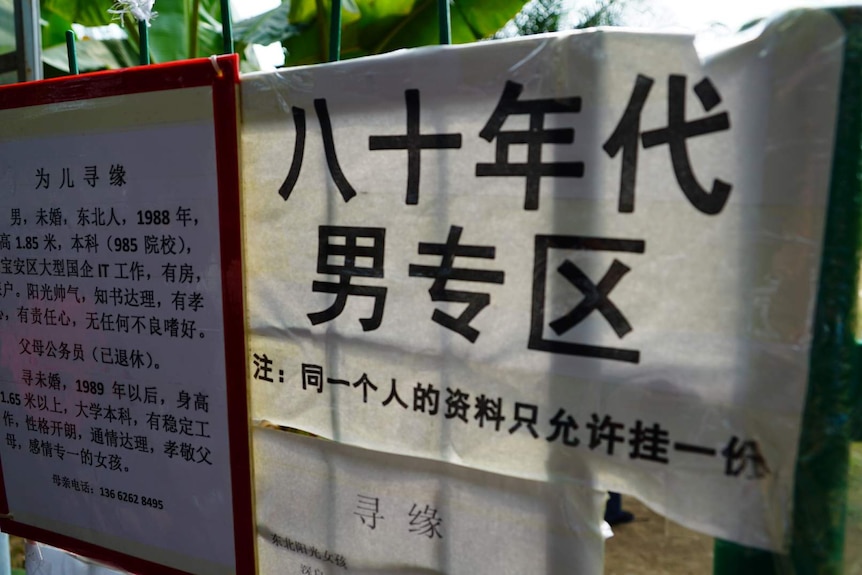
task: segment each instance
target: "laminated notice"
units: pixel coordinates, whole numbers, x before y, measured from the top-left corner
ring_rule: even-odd
[[[228,575],[253,569],[250,482],[241,281],[235,99],[238,70],[235,56],[3,87],[0,91],[0,188],[5,196],[0,216],[0,455],[2,470],[3,530],[135,572]]]

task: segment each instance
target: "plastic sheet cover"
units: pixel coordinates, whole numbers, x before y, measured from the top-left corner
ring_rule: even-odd
[[[780,550],[786,547],[801,410],[804,402],[842,56],[842,29],[829,13],[797,12],[741,34],[719,51],[697,52],[693,37],[601,30],[399,52],[380,57],[246,76],[242,86],[243,211],[252,416],[361,447],[446,462],[528,479],[579,483],[635,495],[666,516],[706,533],[759,548]]]
[[[73,554],[54,547],[37,543],[28,542],[26,548],[25,564],[27,575],[127,575],[127,571],[118,571],[92,561],[84,557]]]

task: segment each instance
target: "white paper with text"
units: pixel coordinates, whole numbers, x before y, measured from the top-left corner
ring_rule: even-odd
[[[360,60],[248,76],[243,83],[243,175],[250,374],[253,417],[312,432],[341,442],[539,480],[572,480],[635,495],[674,520],[716,536],[767,549],[783,549],[787,533],[830,172],[843,39],[841,27],[828,13],[799,12],[741,35],[725,50],[699,56],[691,37],[606,30],[416,50]]]

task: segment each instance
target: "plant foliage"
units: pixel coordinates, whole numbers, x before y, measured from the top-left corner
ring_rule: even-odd
[[[109,39],[99,39],[89,34],[77,42],[79,67],[84,71],[138,65],[138,26],[129,15],[118,23],[108,11],[114,0],[41,0],[42,17],[43,58],[47,70],[55,75],[68,72],[64,34],[75,23],[96,31],[112,23],[122,25],[122,32]],[[439,42],[438,0],[342,0],[341,59],[351,58]],[[286,66],[318,63],[328,61],[331,0],[283,0],[279,6],[263,14],[234,24],[233,37],[237,51],[241,54],[251,45],[280,42],[286,53]],[[155,8],[158,13],[149,30],[150,58],[155,63],[219,54],[223,45],[220,0],[157,0]],[[503,28],[515,31],[503,35],[523,35],[560,30],[563,20],[563,0],[450,0],[452,43],[465,43],[498,36]],[[602,0],[596,9],[582,14],[582,27],[615,23],[622,0]],[[245,70],[252,65],[244,61]]]

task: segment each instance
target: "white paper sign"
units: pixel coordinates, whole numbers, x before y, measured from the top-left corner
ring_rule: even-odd
[[[748,32],[725,50],[698,56],[691,37],[607,30],[419,50],[362,60],[248,76],[242,85],[244,208],[253,416],[348,443],[533,479],[578,481],[636,495],[667,516],[707,533],[762,548],[785,547],[828,188],[842,48],[842,28],[826,13],[808,11]]]
[[[255,428],[254,441],[259,572],[263,575],[278,574],[335,575],[345,573],[462,573],[500,575],[530,573],[566,573],[590,575],[602,572],[603,538],[600,526],[606,494],[581,487],[523,480],[405,456],[395,456],[270,429]]]
[[[233,505],[228,434],[215,143],[211,86],[0,111],[0,186],[4,199],[0,222],[0,446],[7,498],[14,521],[191,573],[235,573]]]

